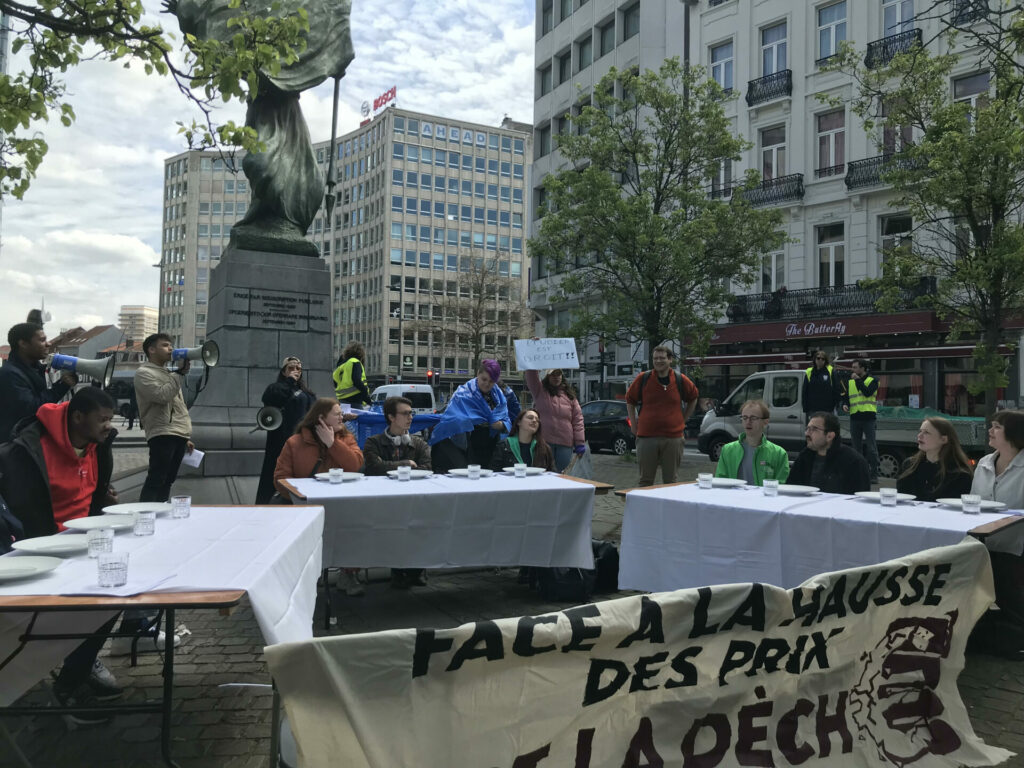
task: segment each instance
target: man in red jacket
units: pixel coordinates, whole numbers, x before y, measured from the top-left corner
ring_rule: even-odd
[[[683,438],[686,419],[694,412],[699,394],[698,390],[689,378],[671,368],[673,353],[668,347],[658,346],[653,350],[652,361],[654,370],[642,373],[632,382],[625,396],[632,431],[636,437],[636,452],[640,475],[639,486],[653,486],[658,467],[662,467],[662,483],[674,483],[683,449]]]
[[[33,417],[22,420],[16,428],[12,441],[0,446],[0,494],[23,528],[25,537],[47,536],[64,529],[64,523],[72,519],[100,513],[102,507],[118,502],[116,493],[109,484],[112,468],[111,442],[116,434],[111,425],[115,402],[104,392],[92,386],[78,391],[70,401],[42,405]],[[54,694],[63,705],[87,706],[119,697],[123,693],[113,676],[97,659],[97,655],[116,620],[116,615],[67,657],[54,684]],[[75,723],[85,725],[107,722],[110,716],[84,713],[67,716]]]

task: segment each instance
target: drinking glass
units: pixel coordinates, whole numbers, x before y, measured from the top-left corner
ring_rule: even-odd
[[[185,495],[179,495],[171,497],[172,509],[172,518],[181,519],[190,517],[191,496]]]
[[[763,492],[765,496],[777,496],[778,494],[779,481],[776,479],[765,479],[763,482]]]
[[[469,479],[479,479],[481,475],[481,466],[478,464],[471,464],[466,467]]]
[[[329,479],[330,483],[338,484],[343,482],[344,470],[340,468],[331,468],[329,471]]]
[[[134,535],[139,536],[147,536],[155,534],[156,511],[141,511],[136,513],[136,518],[133,530]]]
[[[980,514],[981,508],[981,498],[979,494],[961,494],[962,510],[965,514]]]
[[[113,528],[95,528],[87,532],[88,556],[95,559],[102,553],[107,552],[111,552],[113,548],[114,532]]]
[[[699,473],[697,477],[699,489],[709,489],[713,487],[713,475],[710,473]]]
[[[397,468],[397,479],[400,481],[409,481],[411,478],[411,467],[407,465],[402,465]]]
[[[106,552],[99,554],[97,563],[98,573],[98,582],[100,587],[116,587],[126,585],[127,579],[129,552]]]
[[[520,478],[525,477],[527,473],[527,465],[524,463],[514,463],[514,476]]]
[[[896,488],[888,487],[881,487],[879,490],[879,497],[881,505],[886,506],[896,506],[898,498]]]

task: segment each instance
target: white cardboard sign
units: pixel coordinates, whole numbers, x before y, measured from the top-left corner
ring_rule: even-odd
[[[576,350],[576,344],[574,338],[546,338],[542,339],[519,339],[514,341],[518,370],[540,370],[552,368],[575,369],[580,368]]]

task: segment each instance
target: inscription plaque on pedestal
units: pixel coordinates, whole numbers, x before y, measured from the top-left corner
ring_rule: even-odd
[[[228,292],[228,301],[226,325],[247,328],[304,332],[329,327],[329,318],[325,310],[326,303],[323,297],[306,293],[242,288],[231,288]]]

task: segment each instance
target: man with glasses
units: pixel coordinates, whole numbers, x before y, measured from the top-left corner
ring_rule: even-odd
[[[842,387],[825,351],[817,350],[813,357],[813,366],[806,369],[805,374],[806,378],[802,393],[802,411],[808,415],[821,411],[833,414],[843,401],[843,392]]]
[[[765,400],[747,400],[740,409],[743,430],[738,439],[723,446],[716,470],[716,476],[743,479],[749,484],[760,486],[766,478],[785,482],[790,473],[788,455],[782,447],[769,441],[765,434],[770,418],[770,410]]]
[[[807,448],[801,453],[793,464],[789,477],[790,483],[814,486],[825,492],[843,494],[850,494],[871,489],[868,464],[861,454],[842,444],[840,436],[840,422],[832,412],[818,412],[811,415],[805,433]]]
[[[363,448],[366,475],[382,475],[401,466],[408,466],[414,469],[431,470],[430,446],[420,437],[409,433],[413,418],[413,405],[409,399],[402,397],[390,397],[385,400],[383,409],[387,424],[386,430],[367,439]],[[413,586],[426,586],[426,579],[423,569],[406,569],[392,568],[392,587],[403,589]]]

